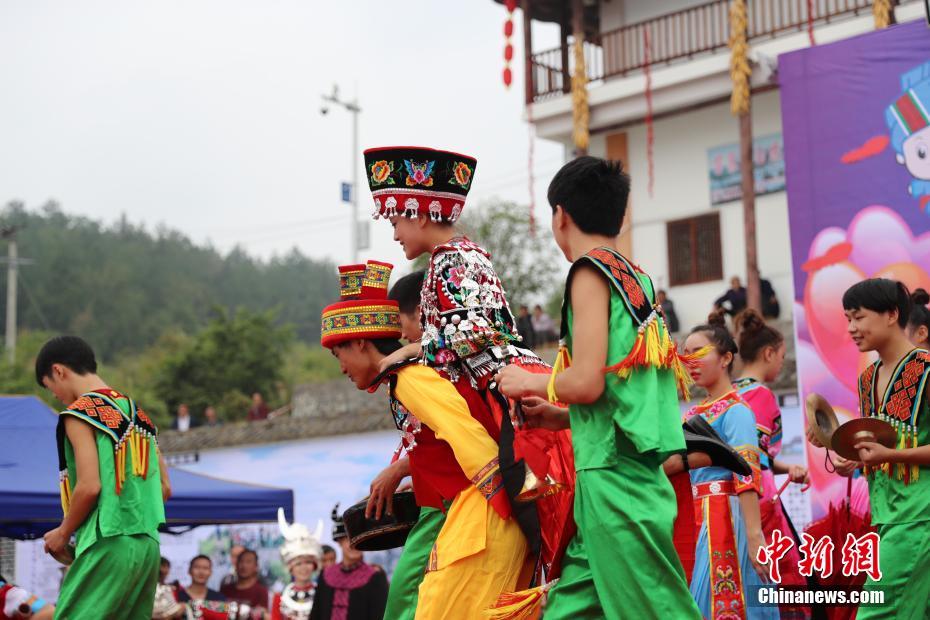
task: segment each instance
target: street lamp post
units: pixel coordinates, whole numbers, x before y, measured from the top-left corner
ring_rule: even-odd
[[[321,95],[324,102],[320,111],[324,116],[329,112],[329,104],[340,105],[352,114],[352,141],[351,164],[351,188],[350,195],[351,215],[350,236],[351,262],[355,263],[358,259],[359,241],[358,218],[358,168],[357,164],[358,146],[358,117],[361,110],[356,97],[351,101],[346,101],[339,98],[338,86],[334,85],[331,95]]]

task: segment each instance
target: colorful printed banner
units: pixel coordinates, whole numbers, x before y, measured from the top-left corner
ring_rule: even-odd
[[[848,286],[868,277],[886,277],[901,280],[911,288],[930,288],[930,155],[930,116],[930,32],[922,21],[896,26],[832,44],[819,46],[779,56],[779,66],[795,298],[794,313],[801,398],[813,392],[822,394],[836,410],[841,420],[857,415],[856,379],[870,357],[859,352],[849,337],[841,299]],[[825,451],[808,446],[807,454],[814,487],[812,513],[814,520],[825,515],[828,505],[846,495],[846,479],[825,472]],[[868,509],[867,487],[862,479],[855,480],[852,503],[860,513]]]

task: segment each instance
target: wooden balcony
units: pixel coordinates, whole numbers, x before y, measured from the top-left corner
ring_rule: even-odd
[[[673,63],[727,49],[729,34],[729,0],[715,0],[707,3],[602,33],[585,44],[586,72],[590,83],[641,71],[646,64],[646,38],[650,41],[649,64],[653,66]],[[871,12],[872,0],[747,0],[749,41],[773,37],[792,31],[803,31],[809,27],[848,17]],[[574,66],[569,40],[566,45],[532,54],[530,61],[532,84],[530,104],[570,93],[570,76]]]

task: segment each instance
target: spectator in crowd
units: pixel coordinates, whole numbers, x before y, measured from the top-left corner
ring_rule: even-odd
[[[337,557],[336,552],[334,548],[328,545],[322,545],[322,562],[321,571],[329,566],[334,565],[337,561]]]
[[[731,288],[725,293],[714,301],[714,309],[724,309],[727,314],[731,316],[735,316],[747,307],[747,294],[746,289],[742,285],[739,277],[735,276],[731,279]]]
[[[774,289],[770,281],[766,279],[760,279],[760,291],[763,317],[767,319],[777,319],[780,314],[780,305]]]
[[[228,600],[247,604],[252,608],[267,611],[269,607],[269,592],[259,579],[259,565],[257,552],[250,549],[245,549],[239,554],[236,564],[236,583],[223,586],[220,591]]]
[[[527,305],[521,305],[519,311],[516,324],[517,330],[522,337],[523,345],[531,349],[535,347],[537,343],[536,337]]]
[[[173,429],[183,433],[195,427],[196,425],[190,415],[189,408],[186,403],[180,403],[178,406],[175,419],[172,427]]]
[[[665,290],[660,289],[656,295],[656,301],[661,308],[664,315],[667,327],[670,332],[675,333],[679,331],[680,327],[679,321],[672,301],[668,298]]]
[[[555,331],[555,326],[551,317],[543,310],[542,306],[537,304],[534,308],[532,320],[533,327],[536,337],[537,344],[546,344],[552,342],[557,339],[557,335]]]
[[[159,580],[159,584],[165,584],[169,574],[171,565],[170,561],[166,558],[163,555],[160,559]]]
[[[245,549],[244,545],[234,544],[230,548],[229,553],[231,572],[225,576],[221,582],[221,590],[228,585],[233,585],[237,582],[236,572],[236,568],[239,556]]]
[[[213,427],[221,425],[222,423],[218,418],[216,410],[213,406],[207,406],[204,411],[204,425],[209,427]]]
[[[191,583],[187,588],[179,587],[177,591],[177,600],[180,602],[199,601],[225,601],[226,597],[220,593],[208,588],[207,584],[212,574],[212,561],[207,555],[198,555],[191,560],[189,567],[189,574],[191,578]]]
[[[267,419],[269,412],[268,406],[266,405],[260,392],[255,392],[252,396],[252,405],[248,411],[248,415],[247,417],[249,421],[258,421]]]

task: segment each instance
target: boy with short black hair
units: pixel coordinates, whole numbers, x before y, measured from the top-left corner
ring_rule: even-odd
[[[552,375],[531,374],[517,367],[505,367],[498,375],[501,392],[512,398],[541,397],[553,402],[568,403],[577,478],[575,514],[579,531],[568,547],[560,581],[551,591],[546,611],[546,619],[587,617],[700,618],[700,613],[691,595],[671,537],[677,508],[675,493],[662,467],[666,457],[685,450],[675,379],[685,382],[685,371],[657,306],[651,279],[618,252],[616,244],[626,210],[630,181],[621,164],[583,156],[564,165],[549,186],[553,236],[566,258],[573,263],[568,276],[562,315],[562,345]]]
[[[845,292],[842,301],[848,323],[848,331],[860,352],[876,352],[879,358],[864,370],[859,378],[860,415],[882,418],[894,426],[897,434],[896,449],[872,442],[861,442],[856,445],[861,462],[857,463],[834,456],[838,471],[848,476],[858,467],[864,467],[868,480],[872,523],[877,526],[880,539],[878,556],[881,572],[880,582],[870,577],[865,586],[866,590],[882,590],[886,593],[885,606],[861,606],[857,617],[861,619],[890,618],[925,618],[930,607],[930,541],[930,428],[930,354],[909,342],[906,331],[912,299],[906,286],[894,280],[875,278],[856,283]],[[821,446],[808,427],[808,439],[816,445]]]
[[[70,561],[69,540],[76,535],[73,560],[63,582],[57,603],[57,617],[68,618],[112,617],[151,618],[160,561],[158,528],[165,520],[163,502],[170,490],[157,451],[155,426],[132,399],[108,387],[97,374],[97,364],[92,348],[80,338],[61,335],[48,341],[41,349],[35,363],[37,383],[69,407],[60,413],[57,432],[64,517],[60,526],[45,534],[45,551],[66,562]]]

